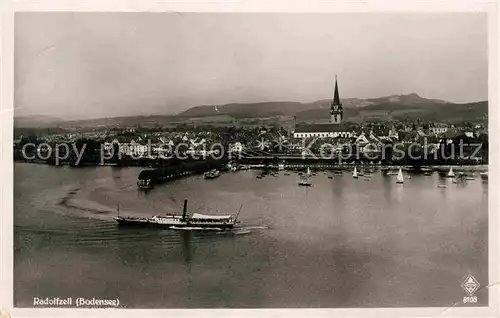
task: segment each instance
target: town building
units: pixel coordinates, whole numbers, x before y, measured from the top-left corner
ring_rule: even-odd
[[[338,83],[336,77],[335,82],[334,94],[330,109],[330,123],[313,124],[296,126],[292,136],[295,138],[301,138],[301,139],[313,137],[320,138],[349,138],[352,136],[352,132],[343,124],[343,110],[339,95]]]

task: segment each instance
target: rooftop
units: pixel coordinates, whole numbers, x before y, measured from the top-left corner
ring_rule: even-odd
[[[337,132],[341,132],[350,131],[346,125],[342,124],[336,124],[327,123],[323,124],[314,124],[306,125],[304,124],[296,127],[294,132],[297,133],[322,133]]]

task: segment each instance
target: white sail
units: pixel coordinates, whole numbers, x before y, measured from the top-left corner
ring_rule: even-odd
[[[311,176],[311,172],[309,166],[307,169],[307,175],[310,176]]]
[[[353,176],[355,179],[356,177],[357,179],[358,175],[356,167],[354,167]]]
[[[447,175],[447,177],[455,177],[455,175],[451,166],[450,169]]]
[[[397,183],[403,183],[404,181],[403,172],[402,174],[402,170],[400,167],[397,177]]]

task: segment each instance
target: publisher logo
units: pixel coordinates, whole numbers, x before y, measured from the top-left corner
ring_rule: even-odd
[[[465,278],[465,279],[461,285],[461,287],[470,295],[468,296],[473,296],[478,289],[479,289],[480,285],[474,277],[470,274]]]

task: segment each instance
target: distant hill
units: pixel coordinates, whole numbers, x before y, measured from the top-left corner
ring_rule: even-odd
[[[82,120],[66,121],[58,123],[58,127],[64,128],[83,127],[101,127],[124,126],[131,126],[139,124],[147,126],[158,125],[162,125],[170,123],[177,116],[173,115],[156,115],[152,116],[138,116],[116,117],[103,118]]]
[[[14,121],[15,127],[36,127],[45,126],[67,128],[75,127],[120,126],[142,125],[146,126],[167,125],[174,125],[181,122],[202,123],[225,123],[261,120],[272,118],[281,119],[295,116],[298,121],[307,121],[311,122],[328,121],[330,116],[329,112],[331,100],[325,99],[307,103],[287,101],[251,103],[236,103],[221,105],[205,105],[193,107],[176,115],[161,115],[105,118],[73,121],[65,121],[58,118],[46,116],[31,116],[15,117]],[[394,95],[383,97],[367,99],[350,98],[342,100],[345,120],[356,122],[371,119],[389,120],[400,119],[415,119],[439,121],[456,121],[484,119],[488,111],[488,101],[458,104],[436,99],[421,98],[418,94],[412,93],[405,95]]]
[[[342,100],[345,118],[351,121],[360,121],[368,119],[415,119],[443,121],[472,120],[483,118],[484,114],[488,112],[488,105],[486,101],[473,103],[459,104],[437,99],[430,99],[422,97],[415,93],[403,95],[394,95],[376,98],[366,99],[351,98]],[[183,117],[194,118],[222,115],[230,116],[236,119],[245,118],[258,118],[274,116],[296,116],[298,121],[327,121],[330,115],[329,111],[331,100],[326,99],[308,103],[286,102],[250,103],[242,104],[208,105],[193,107],[179,114]]]
[[[448,104],[449,102],[437,99],[430,99],[424,98],[415,93],[411,93],[406,95],[395,95],[365,100],[377,104],[384,104],[393,103],[403,105],[410,105],[431,104]]]
[[[281,115],[288,115],[292,116],[299,111],[307,108],[307,104],[296,102],[282,101],[284,102],[273,102],[251,103],[244,103],[240,104],[238,103],[222,105],[206,105],[193,107],[179,114],[178,116],[185,117],[199,117],[223,115],[228,115],[239,118],[265,117]]]
[[[14,117],[14,126],[27,127],[40,127],[45,126],[56,125],[55,124],[63,121],[63,119],[55,117],[50,116],[38,115],[30,115],[26,116],[18,116]]]
[[[199,117],[227,115],[237,118],[253,118],[275,116],[294,116],[298,113],[309,110],[320,109],[330,109],[331,100],[328,99],[306,103],[287,101],[272,102],[250,103],[236,103],[220,105],[208,105],[196,106],[178,114],[178,116],[185,117]],[[341,100],[344,108],[354,108],[368,106],[375,103],[367,100],[353,98]]]

